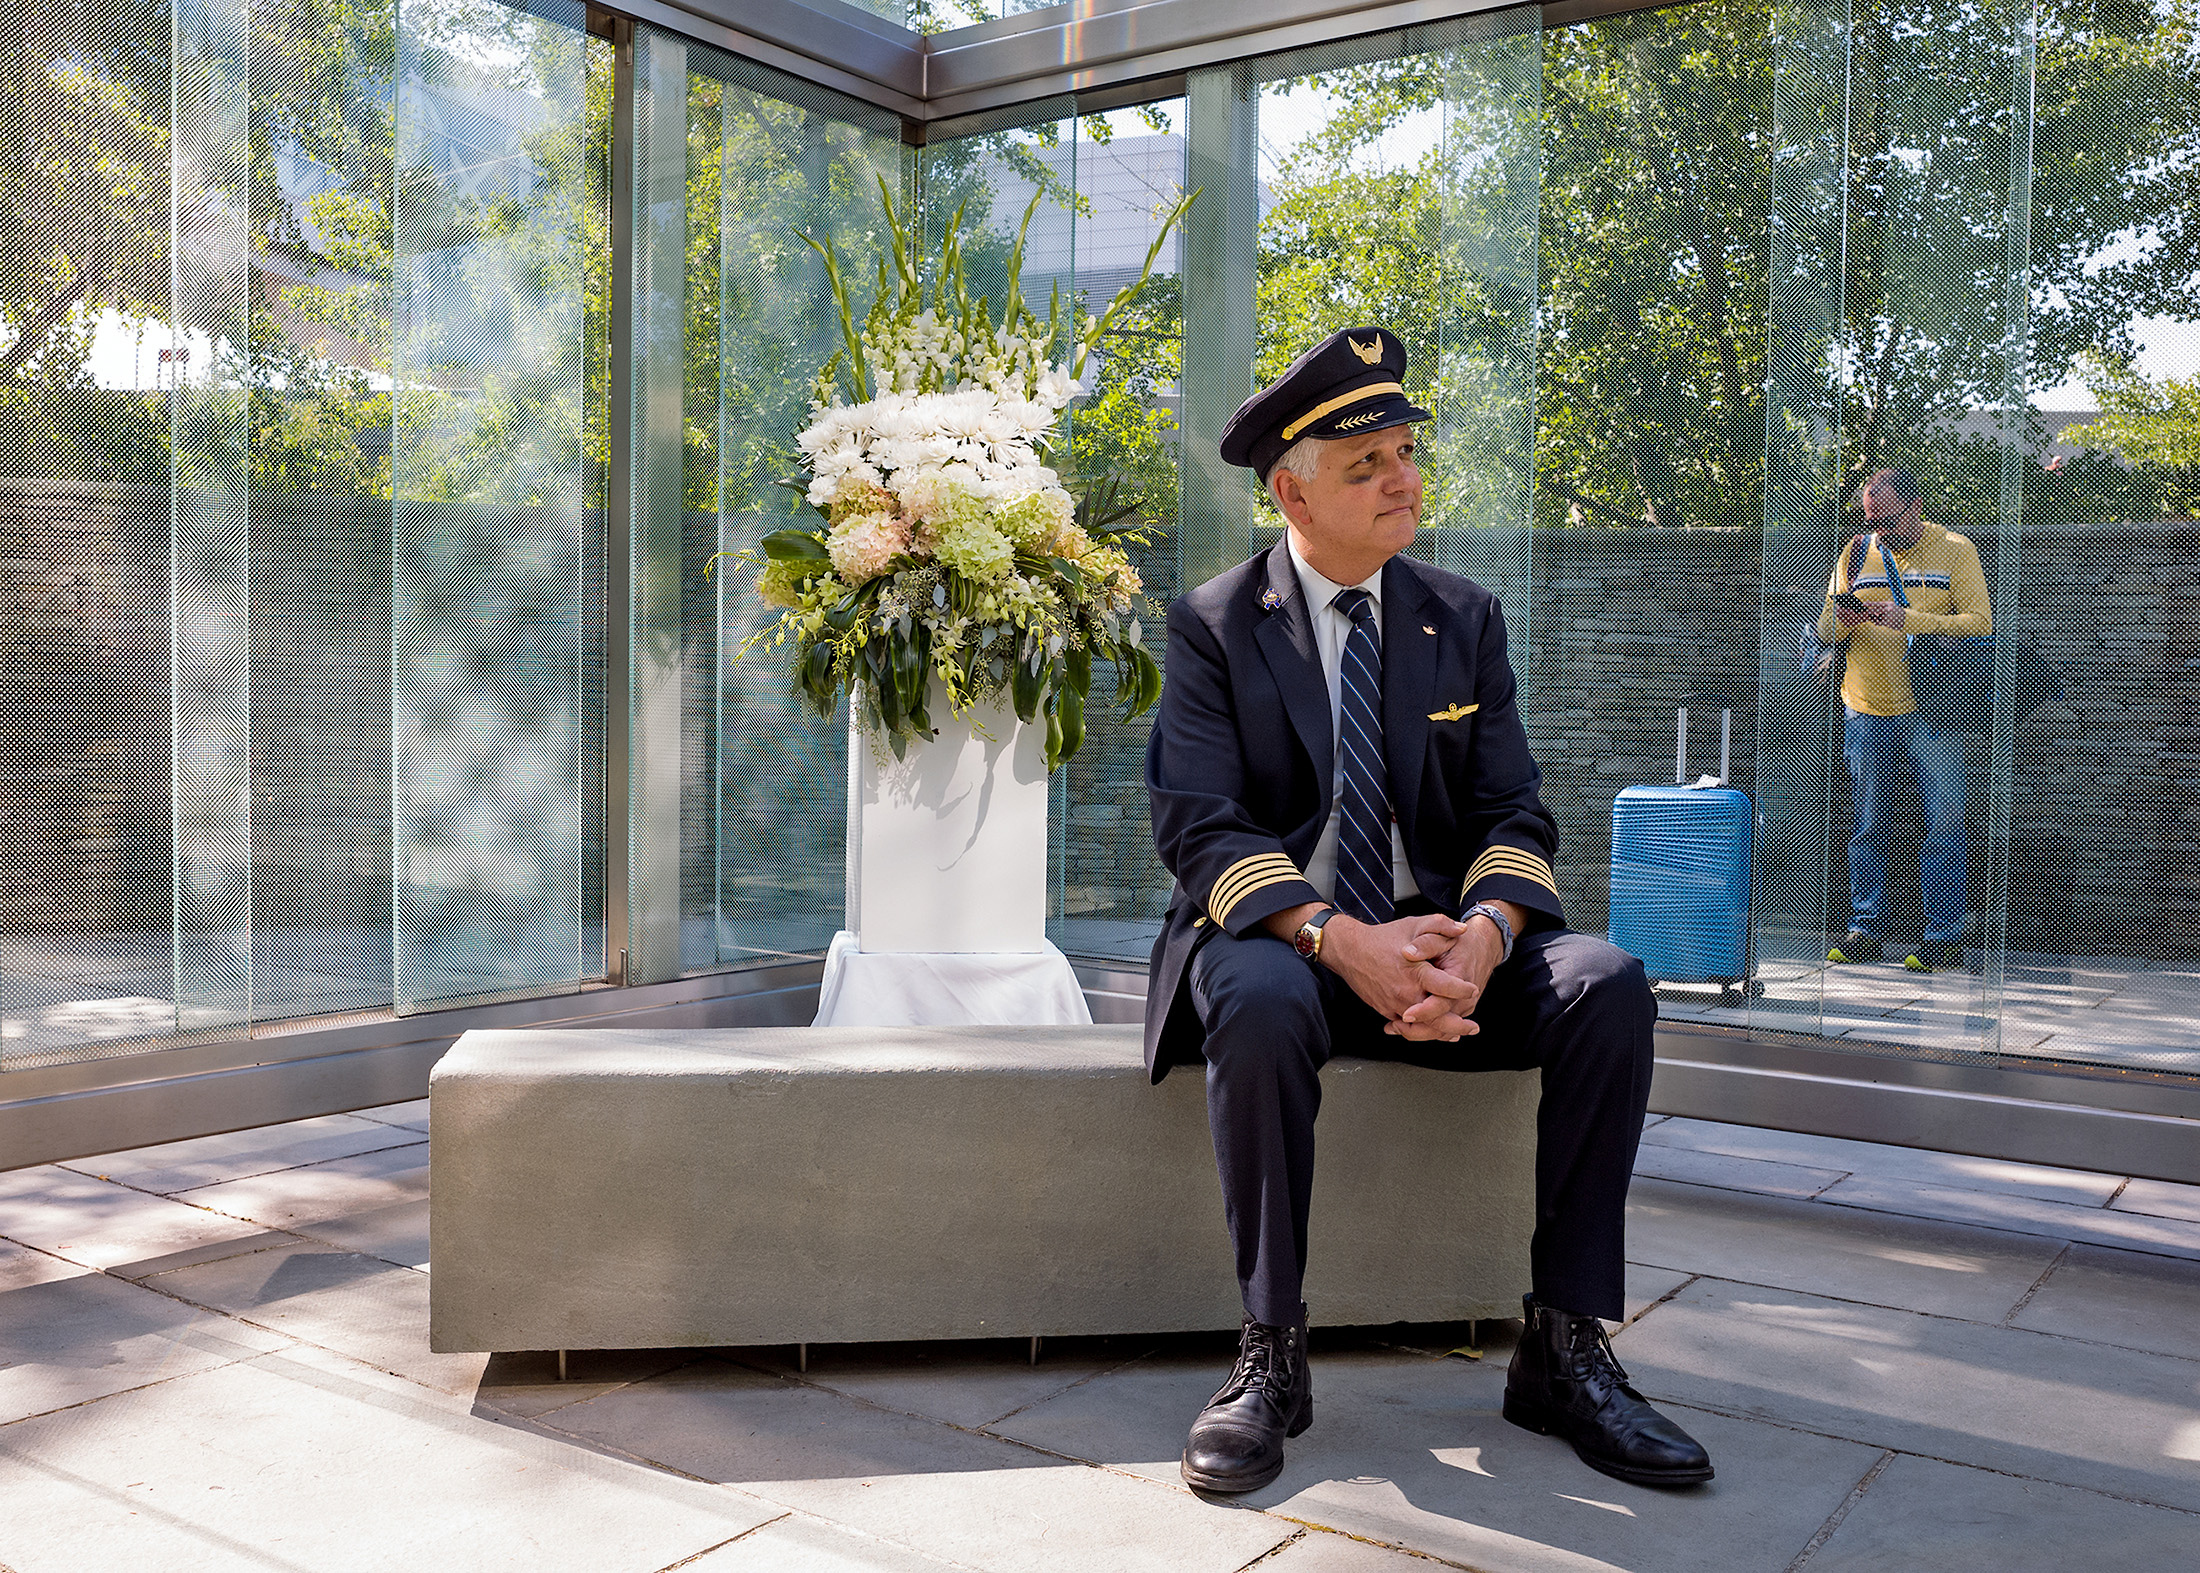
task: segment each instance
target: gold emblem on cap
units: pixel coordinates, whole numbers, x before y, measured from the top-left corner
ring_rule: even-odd
[[[1364,346],[1359,342],[1347,335],[1347,343],[1354,354],[1365,364],[1372,366],[1380,360],[1383,352],[1382,336],[1378,333],[1373,344]]]

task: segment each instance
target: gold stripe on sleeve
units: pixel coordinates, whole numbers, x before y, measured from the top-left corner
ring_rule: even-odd
[[[1230,866],[1213,884],[1208,904],[1209,911],[1218,926],[1227,926],[1228,914],[1243,897],[1260,888],[1303,878],[1301,872],[1289,858],[1278,852],[1250,856]]]
[[[1487,876],[1499,874],[1525,879],[1550,891],[1555,898],[1558,894],[1552,870],[1547,861],[1522,849],[1506,846],[1493,846],[1486,850],[1469,870],[1462,887],[1463,892],[1471,890],[1477,881]]]

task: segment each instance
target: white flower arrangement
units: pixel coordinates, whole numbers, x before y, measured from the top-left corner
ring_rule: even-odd
[[[959,210],[949,222],[929,289],[917,263],[922,238],[880,182],[893,261],[879,257],[876,292],[859,328],[833,245],[815,240],[840,311],[844,344],[818,373],[808,422],[795,439],[805,474],[790,482],[824,518],[823,528],[777,530],[737,559],[758,567],[758,593],[782,614],[741,647],[791,645],[796,686],[827,717],[844,689],[898,758],[912,739],[937,735],[928,707],[935,679],[956,716],[1006,694],[1021,721],[1045,727],[1047,769],[1055,769],[1081,746],[1093,661],[1112,661],[1127,720],[1157,700],[1162,675],[1142,646],[1142,583],[1126,549],[1147,542],[1108,479],[1075,496],[1052,461],[1064,447],[1063,421],[1091,351],[1145,282],[1163,242],[1198,192],[1169,211],[1139,275],[1097,317],[1052,298],[1043,322],[1024,304],[1018,279],[1035,197],[1007,261],[1007,293],[997,319],[966,291]]]

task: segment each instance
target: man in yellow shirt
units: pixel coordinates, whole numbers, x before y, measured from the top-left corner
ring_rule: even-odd
[[[1891,799],[1901,769],[1913,769],[1925,823],[1919,857],[1925,931],[1903,962],[1912,972],[1961,967],[1966,892],[1964,740],[1918,712],[1910,677],[1909,640],[1920,634],[1978,637],[1991,633],[1991,609],[1978,553],[1970,541],[1923,519],[1919,484],[1907,470],[1881,470],[1864,482],[1859,501],[1871,533],[1850,543],[1835,566],[1819,626],[1820,638],[1846,644],[1846,668],[1842,691],[1855,828],[1847,849],[1852,911],[1847,933],[1827,952],[1830,963],[1876,961],[1885,955],[1887,860],[1894,827]]]

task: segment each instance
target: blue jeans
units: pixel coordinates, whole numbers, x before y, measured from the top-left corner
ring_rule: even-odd
[[[1884,938],[1888,850],[1895,830],[1892,796],[1900,769],[1914,769],[1925,826],[1919,858],[1925,928],[1921,943],[1957,942],[1962,932],[1966,901],[1966,851],[1964,822],[1965,754],[1962,737],[1938,732],[1916,714],[1884,717],[1850,711],[1846,713],[1846,758],[1851,777],[1855,828],[1847,850],[1854,932]]]

